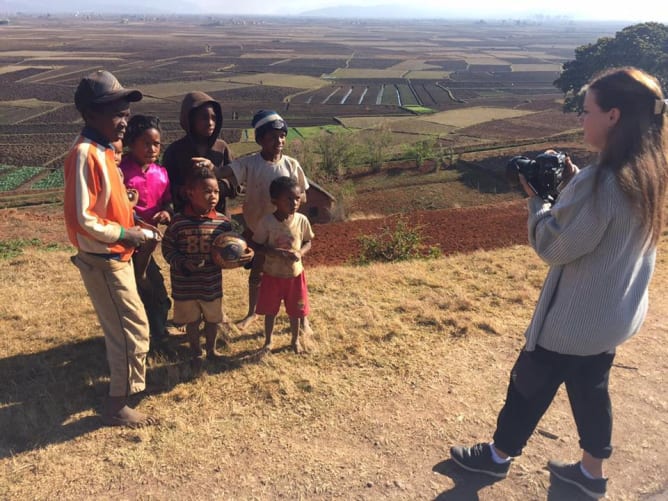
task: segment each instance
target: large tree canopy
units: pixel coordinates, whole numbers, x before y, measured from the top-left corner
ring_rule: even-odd
[[[595,75],[601,71],[613,67],[632,66],[645,70],[659,79],[665,92],[668,81],[668,26],[654,22],[632,25],[615,34],[615,38],[607,37],[600,38],[596,43],[582,46],[575,50],[575,59],[564,64],[562,74],[553,84],[565,94],[564,111],[580,111],[582,103],[582,97],[578,95],[581,88]]]

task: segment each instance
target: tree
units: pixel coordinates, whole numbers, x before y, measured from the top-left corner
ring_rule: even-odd
[[[423,166],[425,160],[434,156],[434,151],[435,141],[432,139],[425,139],[406,146],[406,152],[407,156],[415,161],[415,165],[418,169]]]
[[[392,141],[392,132],[386,124],[381,124],[381,125],[369,131],[369,133],[365,135],[364,148],[365,146],[368,157],[368,161],[373,171],[379,172],[387,155],[387,149]]]
[[[583,97],[579,93],[580,89],[596,74],[608,68],[624,66],[633,66],[644,70],[657,77],[664,88],[668,85],[668,26],[654,22],[632,25],[615,34],[615,38],[607,37],[600,38],[596,43],[582,46],[575,50],[575,59],[564,63],[561,75],[553,84],[565,94],[564,111],[577,111],[581,109]]]
[[[347,131],[339,132],[331,132],[324,129],[314,142],[314,151],[320,156],[320,167],[323,174],[331,178],[338,178],[342,177],[350,166],[355,164],[357,153],[357,149],[352,132]]]

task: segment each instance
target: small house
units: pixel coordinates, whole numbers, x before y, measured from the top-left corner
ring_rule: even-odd
[[[311,223],[328,223],[332,222],[336,200],[335,197],[318,184],[309,179],[309,188],[306,194],[306,203],[301,206],[299,211],[305,215]]]

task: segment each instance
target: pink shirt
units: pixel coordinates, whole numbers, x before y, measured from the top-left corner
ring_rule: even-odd
[[[166,208],[171,201],[171,197],[169,181],[167,171],[164,167],[154,163],[150,164],[144,172],[140,165],[133,159],[131,155],[125,155],[121,161],[120,168],[124,175],[124,183],[126,187],[137,190],[138,194],[138,202],[135,207],[135,211],[138,216],[150,223],[154,215],[158,212]]]

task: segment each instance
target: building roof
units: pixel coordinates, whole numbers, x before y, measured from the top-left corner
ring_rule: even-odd
[[[322,193],[326,196],[332,201],[336,201],[336,198],[330,193],[321,186],[316,183],[310,179],[308,179],[309,187],[309,189],[314,189]]]

